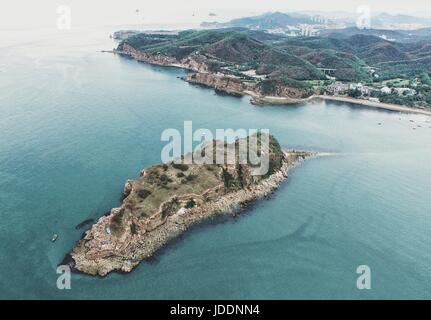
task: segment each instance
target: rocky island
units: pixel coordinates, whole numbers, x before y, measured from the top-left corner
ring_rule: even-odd
[[[268,195],[273,191],[287,178],[289,168],[315,153],[300,151],[283,151],[275,138],[267,134],[268,145],[261,143],[264,133],[256,134],[257,144],[253,151],[257,154],[266,154],[268,158],[268,172],[263,175],[254,175],[255,164],[241,162],[237,151],[233,163],[223,165],[215,164],[187,164],[174,162],[152,166],[142,171],[138,179],[127,181],[124,190],[124,199],[120,207],[112,209],[108,214],[100,218],[83,236],[63,263],[68,263],[75,271],[91,275],[105,276],[111,272],[131,272],[141,261],[149,258],[170,241],[178,237],[193,225],[221,214],[232,214],[243,205]],[[239,145],[245,141],[253,148],[248,137],[229,144],[218,140],[205,142],[193,153],[182,156],[182,161],[197,152],[203,154],[210,144],[214,152],[222,150],[223,153],[230,148],[238,151]]]

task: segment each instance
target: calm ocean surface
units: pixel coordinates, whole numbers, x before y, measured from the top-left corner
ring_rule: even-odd
[[[176,78],[185,74],[182,70],[150,66],[99,51],[115,45],[106,35],[118,28],[79,30],[69,33],[47,32],[37,37],[26,31],[0,31],[0,231],[0,298],[133,299],[190,299],[223,298],[246,299],[350,298],[359,299],[390,298],[431,298],[431,127],[430,118],[355,107],[344,104],[319,103],[285,107],[253,107],[248,100],[215,95],[212,90],[194,87]],[[118,204],[125,181],[137,177],[142,168],[160,162],[161,134],[165,128],[182,128],[184,120],[192,120],[195,128],[269,128],[284,147],[333,152],[337,155],[307,161],[292,171],[289,180],[270,199],[256,203],[241,217],[221,224],[199,227],[168,247],[153,262],[144,262],[130,275],[113,274],[103,279],[73,274],[71,291],[61,291],[56,288],[56,266],[80,237],[84,230],[74,230],[77,224],[88,218],[97,218]],[[372,270],[372,290],[362,292],[356,288],[356,267],[367,264]],[[59,233],[58,242],[50,243],[53,233]]]

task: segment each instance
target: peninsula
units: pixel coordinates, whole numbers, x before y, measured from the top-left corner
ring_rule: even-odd
[[[115,52],[143,62],[157,65],[183,68],[192,72],[182,78],[189,83],[213,88],[218,92],[238,96],[250,95],[252,104],[289,104],[306,102],[317,99],[344,101],[350,103],[389,110],[431,115],[431,80],[426,70],[431,68],[430,60],[417,55],[423,43],[406,45],[402,43],[391,42],[375,35],[365,34],[347,34],[349,36],[332,38],[332,34],[318,37],[291,37],[243,28],[225,28],[210,30],[189,30],[176,33],[155,32],[137,33],[121,41]]]
[[[193,225],[221,214],[233,214],[235,210],[248,203],[268,195],[273,191],[287,178],[289,168],[305,158],[315,155],[315,153],[302,151],[283,151],[275,138],[265,133],[259,133],[255,136],[257,143],[254,147],[249,141],[250,137],[239,139],[230,144],[218,140],[206,141],[197,150],[182,157],[183,161],[192,155],[204,153],[211,144],[213,152],[222,152],[226,157],[228,148],[236,150],[233,164],[205,164],[201,165],[172,162],[153,166],[142,171],[139,179],[127,181],[124,190],[124,199],[120,207],[112,209],[109,214],[102,217],[88,230],[63,262],[69,264],[75,271],[92,275],[105,276],[112,271],[131,272],[142,260],[150,258],[163,246],[183,233]],[[268,155],[268,170],[265,175],[253,175],[256,166],[247,160],[244,165],[240,160],[238,149],[242,142],[246,142],[254,153]],[[263,137],[268,141],[268,145],[261,142]]]

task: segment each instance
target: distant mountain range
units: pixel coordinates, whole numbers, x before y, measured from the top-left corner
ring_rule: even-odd
[[[203,22],[200,27],[210,28],[242,27],[257,30],[265,30],[284,29],[306,25],[316,26],[320,29],[332,28],[335,26],[338,28],[344,28],[356,26],[356,20],[359,14],[339,13],[339,14],[324,12],[309,12],[303,13],[299,12],[291,13],[272,12],[256,16],[240,18],[225,22]],[[383,13],[371,17],[371,27],[375,29],[398,29],[407,30],[431,27],[431,19],[427,18],[398,14],[394,15]]]
[[[289,26],[296,26],[300,24],[308,24],[313,25],[319,23],[310,16],[296,13],[297,14],[287,14],[279,12],[272,13],[267,13],[262,15],[250,17],[246,17],[232,20],[228,22],[223,23],[213,22],[203,22],[200,26],[207,28],[217,28],[238,27],[242,27],[252,29],[267,30],[281,28],[285,28]]]
[[[399,14],[395,15],[385,14],[387,13],[383,13],[376,16],[372,17],[371,22],[371,26],[374,28],[380,28],[384,29],[404,26],[409,29],[416,27],[427,27],[431,26],[431,19],[406,15]]]

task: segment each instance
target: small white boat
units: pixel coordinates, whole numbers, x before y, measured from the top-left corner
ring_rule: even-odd
[[[58,239],[58,235],[56,234],[54,234],[52,238],[52,242],[54,242]]]

